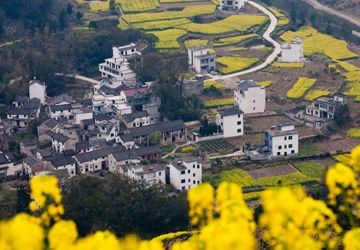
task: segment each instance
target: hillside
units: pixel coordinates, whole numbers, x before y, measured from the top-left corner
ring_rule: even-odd
[[[321,0],[320,2],[325,4],[338,10],[340,10],[351,14],[357,17],[360,17],[360,0]]]

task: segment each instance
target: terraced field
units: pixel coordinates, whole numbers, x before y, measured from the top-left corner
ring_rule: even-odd
[[[316,89],[314,90],[310,90],[306,96],[305,95],[305,100],[307,100],[311,101],[318,98],[322,96],[327,96],[331,94],[333,92],[331,92],[327,90],[322,90]]]
[[[151,34],[155,35],[158,39],[158,41],[156,43],[156,48],[161,49],[173,49],[180,48],[180,43],[179,45],[178,39],[182,36],[186,34],[186,31],[179,29],[168,29],[166,30],[153,32],[149,32],[149,34]]]
[[[138,29],[142,29],[147,31],[156,30],[162,30],[166,29],[175,28],[181,25],[188,24],[186,23],[191,23],[191,21],[185,18],[179,18],[181,19],[165,20],[156,21],[146,22],[134,23],[132,24],[132,28]]]
[[[204,45],[208,45],[209,41],[210,40],[204,39],[189,39],[184,42],[185,47],[188,48],[193,46]]]
[[[223,106],[232,105],[234,104],[234,98],[222,98],[224,99],[219,99],[207,100],[203,102],[205,108],[210,108]]]
[[[130,24],[136,23],[153,21],[162,20],[169,20],[183,18],[189,18],[194,16],[211,14],[215,12],[216,8],[216,6],[212,5],[194,5],[192,6],[188,6],[183,9],[184,10],[179,11],[175,11],[159,12],[149,13],[131,14],[123,16],[123,19],[129,23]]]
[[[158,0],[116,0],[116,2],[120,4],[122,9],[125,13],[130,12],[142,12],[152,10],[154,10],[160,6],[160,4]]]
[[[223,74],[227,74],[243,70],[248,68],[257,63],[260,59],[258,58],[244,58],[237,56],[222,56],[224,57],[219,57],[215,59],[218,64],[222,64],[218,68],[219,72]]]
[[[214,43],[215,48],[216,47],[227,46],[239,43],[247,40],[253,38],[258,37],[258,35],[256,34],[248,34],[246,35],[233,36],[219,39]]]
[[[312,55],[318,53],[325,55],[333,60],[345,60],[358,57],[358,55],[349,50],[345,41],[337,39],[328,35],[320,33],[315,29],[309,26],[300,28],[297,32],[288,31],[281,36],[281,39],[285,41],[290,42],[293,38],[297,37],[301,37],[304,42],[304,51],[306,56]]]
[[[266,22],[267,18],[264,16],[237,15],[236,15],[233,15],[222,20],[215,22],[202,24],[194,23],[187,23],[178,27],[186,30],[190,32],[204,34],[219,34],[228,33],[236,31],[246,31],[252,27],[260,25]]]
[[[201,150],[210,153],[217,153],[220,151],[229,151],[233,150],[234,146],[232,144],[225,140],[216,140],[212,141],[204,142],[199,143]]]
[[[302,77],[298,79],[298,80],[293,86],[287,93],[287,97],[289,98],[293,98],[295,99],[300,98],[314,85],[317,80],[315,79],[308,78],[304,77]]]

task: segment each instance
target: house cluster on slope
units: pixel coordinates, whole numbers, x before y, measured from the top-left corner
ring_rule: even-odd
[[[134,72],[129,67],[128,59],[142,54],[136,50],[136,44],[131,44],[126,46],[113,48],[113,56],[98,66],[103,78],[101,82],[93,87],[93,92],[90,99],[79,101],[65,94],[51,98],[47,96],[45,83],[35,79],[29,82],[29,97],[18,97],[8,109],[7,122],[18,129],[29,129],[29,125],[37,125],[37,141],[24,140],[20,145],[21,153],[26,156],[23,160],[20,167],[16,165],[17,174],[20,170],[29,177],[51,173],[60,174],[71,177],[83,174],[94,174],[104,171],[123,174],[135,180],[141,180],[151,183],[170,183],[178,190],[185,190],[202,182],[202,164],[199,158],[180,159],[175,162],[168,162],[161,160],[161,145],[187,142],[187,129],[184,122],[180,120],[161,122],[158,109],[161,104],[159,99],[152,94],[150,89],[151,83],[139,83]],[[0,159],[0,177],[13,174],[15,167],[12,160],[5,154],[1,154]]]

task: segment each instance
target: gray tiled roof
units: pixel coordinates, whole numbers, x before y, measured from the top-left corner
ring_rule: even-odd
[[[50,132],[47,133],[52,139],[63,143],[70,139],[70,138],[62,134],[56,133],[54,133],[50,131]]]
[[[141,111],[139,112],[135,112],[128,114],[123,115],[124,120],[128,123],[132,122],[133,121],[138,118],[145,117],[149,116],[149,113],[146,111]]]
[[[43,165],[44,163],[32,157],[28,157],[30,156],[27,157],[22,161],[30,167],[39,166],[39,165]]]
[[[75,163],[75,159],[71,157],[68,157],[60,155],[61,156],[56,156],[51,159],[50,161],[54,167],[58,168],[59,167],[67,165],[73,164]]]
[[[71,104],[64,104],[60,105],[54,105],[50,106],[51,111],[60,111],[67,110],[71,110]]]
[[[260,87],[261,87],[261,86],[257,84],[254,80],[243,80],[238,83],[237,88],[243,91],[245,91],[249,89],[249,88]]]
[[[159,132],[161,133],[175,131],[179,130],[184,129],[186,128],[185,123],[181,120],[175,120],[177,121],[164,122],[142,127],[133,128],[129,129],[129,132],[132,137],[145,136],[155,132]]]
[[[76,159],[81,163],[87,162],[92,160],[100,158],[105,157],[115,152],[122,151],[123,151],[126,149],[122,146],[118,146],[116,147],[103,147],[100,149],[89,152],[79,154],[75,155]]]
[[[10,163],[10,162],[7,158],[4,153],[0,152],[0,165],[6,164]]]
[[[230,107],[226,109],[219,112],[221,116],[225,117],[226,116],[231,116],[236,115],[243,114],[243,110],[242,112],[237,106],[233,106],[231,107]]]

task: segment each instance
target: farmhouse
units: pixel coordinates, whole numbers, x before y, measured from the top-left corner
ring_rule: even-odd
[[[147,111],[138,111],[140,112],[135,112],[130,114],[126,114],[122,116],[122,120],[127,128],[140,127],[150,125],[150,119],[149,115]]]
[[[45,163],[44,162],[30,156],[27,156],[23,161],[23,169],[24,173],[30,177],[34,176],[39,175],[42,173],[46,172],[45,165]]]
[[[265,131],[265,143],[270,153],[270,157],[280,157],[293,156],[298,154],[299,146],[299,138],[298,133],[293,124],[280,124],[279,122],[276,126],[269,130]]]
[[[216,117],[216,124],[218,127],[223,133],[224,138],[227,138],[241,136],[244,134],[243,116],[243,112],[237,107],[233,106],[231,107],[219,112]]]
[[[197,185],[202,183],[202,164],[198,158],[190,158],[186,159],[179,159],[172,162],[166,167],[169,169],[170,182],[172,186],[173,185],[176,190],[188,190]]]
[[[71,104],[67,103],[63,103],[61,104],[53,105],[49,106],[49,114],[52,119],[58,120],[59,118],[70,119],[73,117]]]
[[[136,165],[130,165],[127,167],[127,171],[126,173],[128,177],[134,180],[140,181],[144,181],[150,185],[162,183],[162,184],[166,184],[166,169],[164,166],[158,165],[144,165],[138,164]]]
[[[265,87],[259,86],[256,81],[250,80],[243,80],[238,83],[237,87],[234,91],[234,97],[235,103],[239,108],[241,110],[246,114],[257,113],[261,113],[265,111],[266,101],[266,92]]]
[[[12,104],[12,106],[8,107],[7,114],[7,119],[14,125],[21,128],[28,126],[30,122],[34,120],[39,117],[40,113],[41,101],[37,98],[33,98],[31,99],[27,97],[19,97],[21,98],[16,98],[16,99]]]
[[[197,73],[212,71],[216,69],[216,61],[215,63],[216,54],[212,53],[210,53],[209,49],[205,46],[200,45],[198,46],[193,46],[188,48],[188,62],[190,67],[194,69]]]
[[[61,170],[66,169],[70,178],[76,175],[76,164],[75,159],[69,156],[58,155],[60,156],[53,157],[47,164],[48,168],[56,170]]]
[[[304,43],[302,39],[300,37],[296,37],[289,43],[283,43],[281,46],[281,57],[280,61],[285,62],[300,62],[304,61]]]
[[[69,137],[59,133],[48,132],[49,135],[52,141],[52,149],[57,152],[60,153],[62,153],[67,150],[75,150],[75,146],[76,142],[75,139]]]
[[[336,108],[339,106],[337,105],[341,105],[345,104],[345,99],[339,96],[335,96],[331,97],[320,97],[314,100],[312,104],[307,106],[306,109],[306,115],[312,116],[318,118],[329,119],[333,119],[335,114]]]
[[[129,129],[129,133],[131,137],[137,144],[149,144],[150,136],[159,133],[160,137],[160,144],[166,144],[182,142],[186,142],[187,138],[187,130],[185,124],[181,119],[176,121],[164,122],[141,127],[137,127]]]
[[[136,83],[136,74],[130,68],[127,59],[128,56],[138,54],[135,46],[130,44],[130,45],[122,47],[113,47],[113,57],[106,59],[104,63],[99,64],[99,71],[101,72],[101,76],[109,79],[109,87],[116,88],[122,85],[130,86],[134,86]]]
[[[220,0],[220,10],[227,11],[237,11],[244,7],[245,3],[245,0]]]

